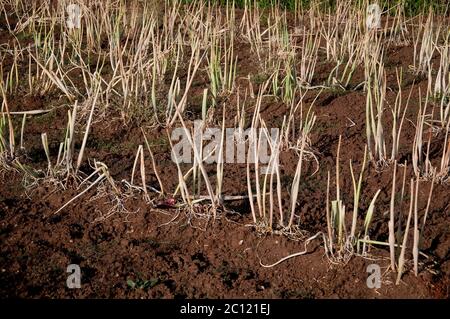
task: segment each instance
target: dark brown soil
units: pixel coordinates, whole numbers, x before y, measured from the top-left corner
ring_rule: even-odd
[[[230,213],[221,215],[220,219],[210,223],[206,231],[193,227],[202,225],[201,220],[192,220],[188,226],[186,216],[180,215],[176,222],[166,226],[161,225],[174,218],[175,212],[151,209],[141,200],[129,199],[126,204],[136,209],[136,213],[125,215],[116,215],[104,221],[95,221],[101,211],[107,210],[109,205],[101,201],[81,201],[63,213],[53,216],[52,211],[68,198],[70,193],[52,193],[50,188],[40,187],[34,191],[30,198],[20,195],[19,176],[9,174],[2,189],[1,214],[1,251],[0,296],[5,297],[98,298],[333,298],[441,298],[448,297],[448,260],[437,268],[431,263],[427,264],[416,279],[412,272],[407,272],[399,286],[394,286],[395,274],[387,272],[383,276],[382,288],[378,289],[367,289],[367,265],[377,262],[384,270],[388,265],[385,251],[373,249],[372,254],[378,258],[374,261],[354,257],[347,265],[333,265],[328,262],[320,245],[312,244],[307,255],[291,259],[273,268],[262,268],[260,261],[267,264],[296,251],[303,249],[303,245],[280,236],[259,236],[251,227],[245,226],[251,222],[249,217]],[[82,273],[82,289],[66,289],[66,266],[76,263],[80,265]],[[152,287],[132,288],[126,283],[130,280],[139,283],[147,280],[152,282]],[[446,255],[448,246],[438,243],[434,251]]]

